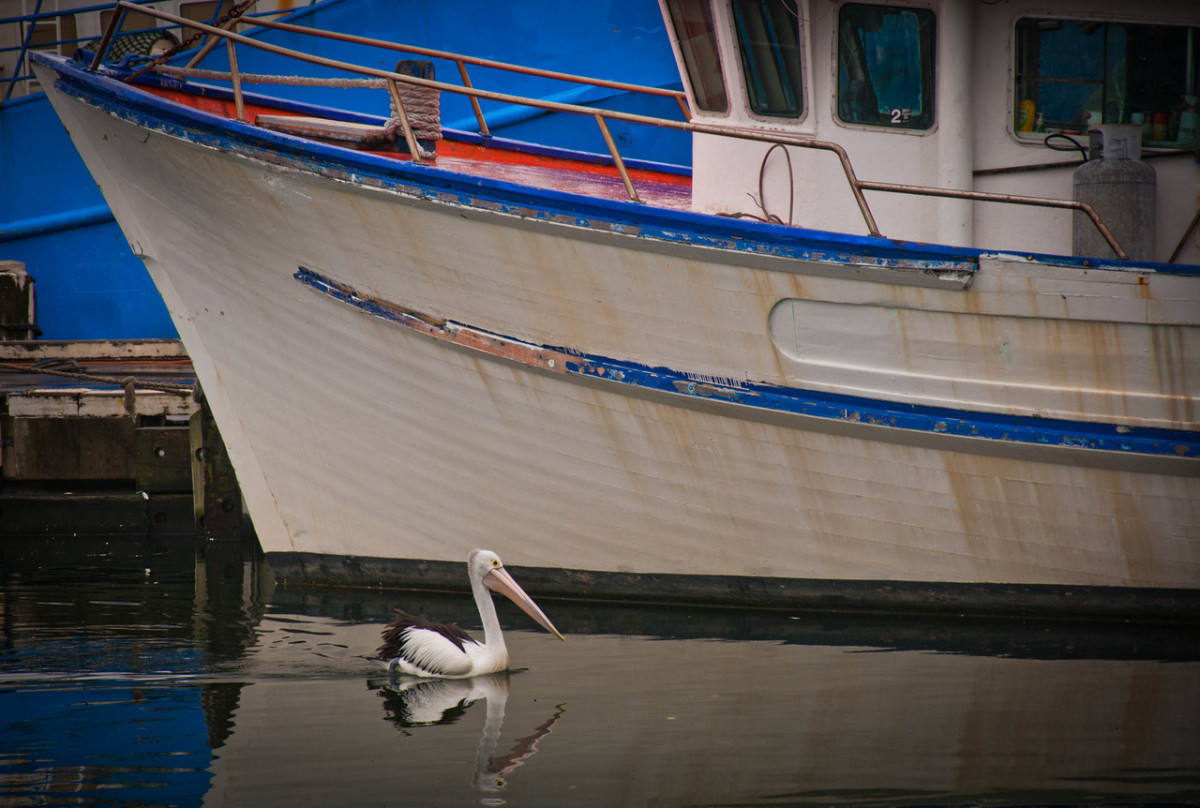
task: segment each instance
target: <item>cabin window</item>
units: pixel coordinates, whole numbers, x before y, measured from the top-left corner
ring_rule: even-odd
[[[1019,135],[1042,139],[1045,132],[1086,131],[1089,126],[1101,123],[1134,123],[1143,125],[1143,142],[1153,146],[1190,148],[1200,143],[1197,120],[1200,109],[1200,28],[1193,27],[1029,18],[1017,22],[1015,58],[1014,127]]]
[[[728,104],[713,20],[708,0],[668,0],[667,5],[697,107],[702,110],[712,112],[727,112]]]
[[[843,122],[912,130],[930,129],[934,121],[935,16],[926,9],[861,4],[845,4],[840,10],[838,28],[838,118]]]
[[[742,65],[750,108],[754,113],[764,116],[798,118],[803,110],[800,67],[799,16],[794,0],[734,0],[732,7]]]

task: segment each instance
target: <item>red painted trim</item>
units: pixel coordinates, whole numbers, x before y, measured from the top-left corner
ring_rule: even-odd
[[[447,140],[438,143],[438,155],[465,159],[548,168],[557,168],[578,172],[619,178],[619,173],[614,166],[505,149],[494,149],[478,144],[470,144]],[[631,168],[627,170],[632,179],[649,181],[686,187],[691,186],[691,178],[685,175],[642,169]]]
[[[577,173],[616,178],[620,176],[616,166],[530,153],[516,150],[492,148],[485,145],[443,140],[436,143],[438,155],[465,160],[565,170]],[[183,91],[160,87],[142,87],[145,91],[179,104],[228,119],[236,119],[236,107],[234,101],[200,96]],[[644,169],[630,168],[628,172],[631,179],[687,188],[691,186],[691,176]],[[265,105],[248,102],[244,105],[247,120],[254,122],[259,114],[302,116],[302,113],[279,109]],[[406,161],[410,158],[406,152],[366,150],[383,158]]]

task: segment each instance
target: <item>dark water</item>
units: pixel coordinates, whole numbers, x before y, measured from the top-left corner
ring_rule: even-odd
[[[468,682],[392,682],[368,659],[393,605],[476,628],[469,598],[415,593],[272,587],[269,575],[236,544],[92,539],[1,543],[3,643],[0,647],[0,805],[160,805],[191,806],[424,805],[603,806],[1179,805],[1200,803],[1200,649],[1193,629],[850,619],[780,613],[542,602],[568,643],[538,630],[517,610],[500,610],[517,672]]]

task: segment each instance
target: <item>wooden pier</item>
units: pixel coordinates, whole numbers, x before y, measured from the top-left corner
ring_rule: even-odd
[[[204,534],[214,538],[246,538],[252,535],[234,475],[215,423],[204,404],[189,358],[178,340],[72,341],[9,340],[0,343],[0,536],[72,536],[86,533],[160,536]]]

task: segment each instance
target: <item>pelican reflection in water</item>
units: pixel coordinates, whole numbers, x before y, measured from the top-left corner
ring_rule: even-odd
[[[477,791],[498,792],[506,786],[505,778],[536,753],[538,744],[551,730],[563,714],[565,705],[557,705],[553,714],[529,734],[516,740],[508,754],[497,757],[496,752],[504,719],[510,682],[510,673],[499,673],[464,679],[418,679],[390,676],[379,692],[385,703],[385,718],[407,733],[413,728],[452,724],[464,715],[470,706],[482,698],[486,701],[486,720],[478,748],[473,785]]]
[[[547,630],[564,639],[543,612],[507,572],[496,553],[485,550],[475,550],[468,557],[468,571],[472,590],[483,626],[484,640],[480,643],[456,625],[435,623],[397,609],[395,617],[383,631],[383,643],[377,650],[376,657],[387,664],[389,674],[403,673],[412,676],[461,679],[509,670],[509,657],[490,590],[504,594]]]

